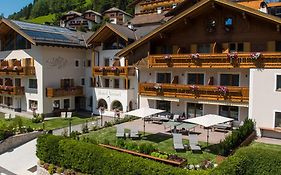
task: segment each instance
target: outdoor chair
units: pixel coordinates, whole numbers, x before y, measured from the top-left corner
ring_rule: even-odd
[[[199,146],[197,145],[199,145],[198,142],[198,138],[197,134],[189,134],[189,145],[191,150],[194,151],[201,151],[201,147]]]
[[[66,112],[61,112],[61,118],[66,118]]]
[[[116,137],[119,138],[124,138],[125,134],[124,127],[122,125],[118,125],[116,126],[117,128]]]
[[[67,118],[71,118],[72,116],[72,112],[67,112]]]
[[[180,116],[178,115],[174,115],[173,117],[173,121],[178,121],[178,120]]]
[[[139,138],[140,134],[139,136],[139,132],[137,128],[132,128],[134,129],[131,129],[130,133],[130,137],[133,138]]]
[[[4,116],[5,120],[10,120],[11,118],[11,114],[5,114]]]
[[[174,132],[173,137],[173,141],[174,149],[177,150],[184,150],[185,149],[182,141],[182,134],[175,134]]]
[[[11,114],[10,113],[10,118],[13,119],[17,118],[16,117],[15,113]]]

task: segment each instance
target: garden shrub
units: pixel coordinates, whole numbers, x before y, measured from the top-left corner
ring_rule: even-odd
[[[53,164],[60,165],[65,168],[70,169],[84,173],[90,174],[101,175],[144,175],[171,175],[204,174],[208,174],[208,171],[191,171],[174,167],[150,160],[134,156],[129,154],[123,153],[105,148],[99,146],[94,144],[82,142],[76,140],[66,139],[61,139],[61,137],[46,135],[48,136],[39,137],[37,147],[37,154],[40,159],[44,158],[46,161],[48,158],[48,162]],[[52,145],[48,144],[52,142],[59,143],[59,145],[56,150],[56,154],[55,152],[49,150],[53,149]],[[47,154],[54,154],[50,159]],[[46,146],[42,146],[43,143],[47,143]],[[45,149],[48,147],[50,149]]]
[[[147,143],[143,143],[139,145],[139,152],[144,154],[148,154],[149,155],[156,150],[156,148],[153,144]]]
[[[235,130],[220,143],[217,152],[218,150],[218,154],[222,155],[227,156],[232,153],[235,149],[239,147],[242,142],[255,130],[254,127],[255,126],[254,122],[250,119],[246,119],[242,127],[241,125],[237,130]]]
[[[246,147],[238,150],[234,155],[229,157],[216,168],[211,172],[211,174],[216,175],[235,175],[239,174],[248,175],[262,175],[260,174],[267,175],[274,175],[281,174],[281,150],[279,151],[267,149],[259,148]]]

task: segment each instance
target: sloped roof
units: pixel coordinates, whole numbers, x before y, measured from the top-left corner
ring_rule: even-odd
[[[141,2],[142,1],[144,0],[135,0],[131,2],[128,6],[128,7],[132,7],[137,4]]]
[[[101,16],[103,15],[95,11],[91,10],[88,10],[86,11],[82,14],[89,13],[93,13],[99,16]]]
[[[263,0],[249,0],[251,1],[246,1],[238,2],[238,4],[239,4],[255,9],[259,9],[260,7],[261,2],[265,1]]]
[[[4,19],[3,18],[0,22],[5,24],[14,30],[25,38],[33,44],[36,45],[40,44],[43,45],[57,45],[75,47],[86,47],[83,37],[78,32],[72,31],[66,28],[52,26],[37,24],[30,23],[19,21]]]
[[[135,40],[139,39],[143,37],[159,26],[160,25],[148,26],[138,27],[134,28],[134,30],[129,29],[127,26],[119,25],[118,24],[106,23],[105,25],[100,28],[99,29],[99,30],[92,35],[87,41],[88,44],[95,40],[98,42],[100,42],[104,39],[103,35],[107,35],[107,32],[110,31],[115,33],[125,40],[127,41],[131,40]]]
[[[128,22],[130,22],[134,25],[142,25],[146,24],[161,23],[163,20],[164,22],[165,17],[165,13],[160,14],[154,13],[156,14],[149,14],[137,15]]]
[[[164,30],[168,27],[172,26],[175,23],[196,11],[201,8],[202,8],[207,5],[214,3],[220,4],[220,5],[224,6],[248,13],[248,14],[264,19],[273,23],[280,24],[281,24],[281,18],[271,15],[264,13],[246,6],[241,5],[230,1],[228,0],[203,0],[192,6],[170,20],[166,23],[164,24],[160,27],[154,30],[150,33],[141,39],[131,44],[116,54],[118,56],[122,56],[129,52],[131,50],[136,48],[145,42]]]
[[[104,12],[103,11],[103,15],[105,13],[117,12],[120,12],[127,15],[128,16],[132,17],[132,15],[122,10],[115,7],[113,7],[109,9]]]

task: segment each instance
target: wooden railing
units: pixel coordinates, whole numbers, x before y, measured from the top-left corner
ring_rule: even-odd
[[[220,86],[201,86],[191,85],[169,84],[147,83],[140,83],[139,86],[139,93],[140,95],[149,96],[161,96],[175,98],[179,98],[198,99],[203,100],[222,101],[239,102],[248,103],[249,99],[249,88],[247,87],[238,87],[230,86],[226,87]]]
[[[106,76],[134,76],[135,74],[135,68],[133,67],[105,67],[95,66],[93,69],[93,76],[103,76],[101,75]]]
[[[159,55],[148,55],[148,67],[161,68],[171,67],[182,68],[236,68],[234,67],[241,68],[281,68],[281,53],[274,52],[272,53],[245,53],[229,54],[225,53],[217,54],[179,54],[163,55],[165,54]]]
[[[0,75],[17,75],[26,76],[35,75],[35,67],[33,66],[26,67],[16,66],[10,66],[12,67],[6,66],[0,66]]]
[[[156,8],[160,6],[163,7],[168,6],[174,4],[183,2],[185,0],[155,0],[153,1],[149,1],[140,3],[140,4],[143,8],[145,7]]]
[[[24,87],[12,86],[6,86],[0,85],[0,94],[13,95],[24,95],[25,91]]]
[[[46,96],[49,97],[55,97],[72,96],[81,96],[85,95],[83,93],[83,87],[81,86],[75,86],[77,87],[61,88],[56,88],[58,89],[52,88],[47,88],[46,91]]]

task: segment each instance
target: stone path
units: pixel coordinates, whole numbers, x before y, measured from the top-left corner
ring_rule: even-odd
[[[262,138],[257,138],[256,142],[264,143],[269,144],[281,145],[281,139],[276,139],[272,138],[260,137]]]

